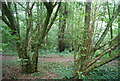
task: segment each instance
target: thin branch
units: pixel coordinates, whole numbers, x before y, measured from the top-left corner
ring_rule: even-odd
[[[115,0],[114,1],[113,13],[114,15],[115,9],[116,3],[115,5]]]
[[[109,19],[109,21],[111,17],[110,14],[109,3],[107,2],[108,13]]]
[[[20,27],[18,14],[17,10],[17,6],[16,3],[14,3],[16,15],[17,22],[16,20],[17,24],[16,22],[17,26],[15,27],[17,28],[19,35],[20,38]]]
[[[98,63],[94,64],[96,65],[97,64],[97,69],[100,65],[101,66],[113,60],[115,60],[115,59],[120,57],[120,53],[119,55],[118,53],[114,55],[109,57],[110,58],[107,58],[103,60]]]
[[[113,15],[108,23],[106,28],[101,36],[97,42],[94,48],[95,48],[100,45],[103,40],[105,37],[107,33],[108,32],[111,25],[118,15],[120,11],[120,5],[119,5],[117,10],[116,11],[114,15],[113,13]]]
[[[17,2],[21,7],[25,9],[25,7],[21,4],[18,2]]]
[[[109,41],[104,44],[100,46],[96,47],[96,50],[103,48],[103,47],[112,42],[118,38],[118,36],[115,37]]]
[[[54,8],[56,6],[58,2],[57,1],[59,0],[57,0],[53,6]]]
[[[34,5],[35,5],[35,1],[30,8],[30,12],[32,10]]]
[[[49,9],[49,3],[47,2],[43,2],[47,10]]]

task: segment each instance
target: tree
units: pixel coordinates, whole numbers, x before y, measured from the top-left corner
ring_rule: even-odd
[[[60,12],[59,21],[59,26],[58,39],[58,46],[59,52],[60,52],[64,51],[66,47],[66,43],[64,34],[65,34],[66,23],[67,9],[66,10],[67,3],[66,2],[62,4],[63,6],[62,5],[59,11]]]
[[[11,35],[15,36],[16,45],[19,58],[21,63],[22,71],[24,72],[31,73],[37,71],[38,56],[38,52],[41,46],[41,44],[46,35],[49,31],[53,24],[57,16],[57,14],[61,4],[61,2],[54,2],[56,3],[49,2],[45,1],[47,2],[43,2],[44,5],[47,11],[46,12],[46,16],[44,20],[43,18],[44,22],[41,22],[41,19],[39,18],[39,14],[37,14],[38,18],[37,19],[34,23],[36,23],[36,25],[33,25],[34,14],[32,10],[34,9],[34,5],[39,4],[39,3],[32,2],[34,3],[26,2],[25,4],[27,5],[22,5],[21,3],[5,2],[2,3],[2,19],[5,24],[12,30]],[[18,4],[24,9],[25,13],[25,19],[24,17],[25,21],[26,27],[25,39],[23,38],[22,38],[20,30],[20,22],[18,10]],[[31,52],[31,49],[34,45],[34,49],[33,51],[34,53],[32,57],[30,56]],[[57,8],[55,12],[56,13],[53,13],[53,9],[57,6]],[[40,10],[39,8],[36,10]]]
[[[116,18],[118,15],[120,11],[120,5],[118,5],[118,7],[114,14],[113,14],[111,18],[110,16],[109,22],[108,22],[106,27],[102,34],[96,43],[94,44],[92,40],[94,39],[92,39],[94,35],[93,36],[94,29],[93,31],[94,27],[92,24],[92,26],[90,25],[91,19],[91,2],[86,2],[85,9],[85,18],[84,33],[82,38],[83,40],[81,48],[80,46],[80,50],[79,54],[76,55],[75,63],[74,67],[75,65],[75,77],[79,78],[78,77],[82,78],[81,77],[82,75],[86,75],[92,70],[95,68],[97,68],[115,59],[120,57],[120,55],[117,53],[113,55],[109,56],[111,57],[105,58],[103,61],[102,59],[99,63],[98,60],[100,59],[109,52],[115,50],[119,45],[119,41],[115,42],[119,37],[118,36],[119,34],[115,37],[109,41],[104,44],[102,43],[109,30],[109,29],[111,26],[113,22]],[[103,51],[97,55],[95,57],[95,53],[97,50],[105,48],[105,46],[111,43],[112,42],[113,42],[115,43],[111,46],[107,48]],[[94,22],[94,19],[93,20]]]

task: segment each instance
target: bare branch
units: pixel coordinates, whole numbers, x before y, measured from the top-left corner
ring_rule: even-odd
[[[8,22],[5,16],[6,15],[2,15],[2,20],[9,28],[10,26],[10,29],[14,30],[11,26],[9,22],[9,20]]]
[[[107,5],[108,11],[109,21],[111,17],[110,14],[109,4],[107,0]]]
[[[114,15],[115,9],[116,3],[115,5],[115,0],[114,1],[113,13]]]
[[[17,7],[16,3],[14,3],[15,8],[16,16],[17,21],[16,22],[17,26],[15,27],[17,28],[19,33],[20,33],[20,27],[18,14]]]

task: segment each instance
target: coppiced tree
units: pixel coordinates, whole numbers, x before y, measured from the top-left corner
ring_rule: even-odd
[[[86,76],[90,71],[103,65],[115,59],[120,57],[119,53],[118,52],[115,54],[111,54],[111,56],[109,57],[107,57],[103,59],[101,58],[108,53],[117,49],[120,45],[118,39],[120,38],[119,35],[120,34],[119,31],[117,36],[113,38],[109,41],[105,43],[102,43],[104,39],[109,31],[109,28],[111,32],[111,29],[110,29],[114,21],[117,17],[120,11],[120,5],[118,5],[117,9],[115,11],[111,17],[110,15],[109,21],[107,23],[106,27],[101,35],[98,40],[94,42],[93,40],[95,28],[94,27],[95,22],[96,18],[96,17],[95,13],[93,14],[94,18],[91,17],[92,10],[91,12],[92,5],[91,7],[92,2],[88,1],[89,2],[85,2],[85,15],[84,20],[85,18],[84,23],[84,32],[82,38],[82,42],[83,40],[82,44],[80,48],[79,54],[76,54],[76,56],[74,62],[75,66],[74,64],[75,77],[80,77],[80,79],[82,75],[85,75]],[[95,55],[95,52],[98,50],[104,49],[102,48],[106,48],[107,49],[105,49],[97,55]],[[109,45],[111,42],[115,43],[111,45],[107,48],[105,46]],[[92,25],[91,23],[92,21]],[[100,60],[101,59],[103,60]]]
[[[27,2],[24,4],[20,3],[8,2],[3,2],[2,5],[2,19],[5,24],[12,30],[11,34],[16,37],[14,38],[16,42],[17,51],[20,61],[23,73],[24,72],[31,73],[37,71],[38,55],[40,47],[41,49],[41,44],[46,35],[49,31],[53,24],[57,16],[57,14],[61,4],[61,2],[48,2],[46,1],[41,3],[33,2]],[[25,13],[24,15],[25,15],[24,19],[26,26],[25,38],[22,38],[20,30],[21,31],[21,27],[19,15],[20,9],[19,10],[18,6],[21,6],[23,9]],[[34,22],[35,11],[34,13],[33,11],[35,4],[37,8],[37,18]],[[44,20],[43,16],[42,18],[41,15],[45,14],[44,12],[43,14],[40,8],[41,8],[44,7],[45,12],[46,12],[46,15]],[[55,13],[53,13],[53,9],[56,7],[58,8],[56,10],[55,8]],[[31,50],[33,51],[33,55],[31,57]],[[31,49],[33,48],[34,50]]]

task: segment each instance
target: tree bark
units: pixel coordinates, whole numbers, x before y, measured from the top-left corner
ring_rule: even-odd
[[[65,37],[64,34],[65,34],[65,28],[66,28],[66,15],[68,14],[66,13],[68,11],[66,10],[66,3],[63,4],[63,6],[62,5],[59,11],[60,12],[60,16],[59,16],[58,49],[59,49],[59,52],[63,52],[65,49],[66,48]],[[64,7],[63,6],[64,6]]]
[[[85,11],[85,22],[84,29],[83,40],[84,38],[83,43],[81,47],[81,50],[79,54],[79,58],[75,61],[73,62],[77,62],[75,64],[77,65],[74,65],[78,67],[75,67],[75,77],[81,77],[81,75],[77,72],[81,72],[85,70],[83,69],[85,69],[89,59],[89,56],[91,48],[92,36],[91,37],[92,32],[91,34],[90,22],[91,18],[90,16],[91,10],[91,2],[86,2]]]

